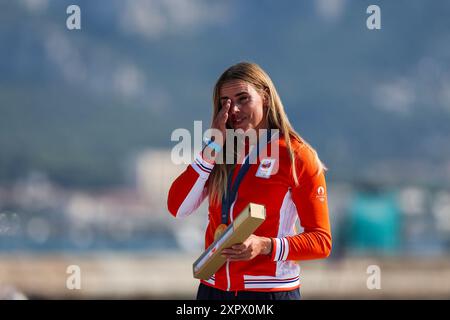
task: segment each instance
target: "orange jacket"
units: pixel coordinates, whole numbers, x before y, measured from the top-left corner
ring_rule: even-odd
[[[290,139],[296,159],[295,164],[299,185],[294,182],[291,163],[283,136],[272,138],[271,143],[279,143],[279,170],[268,178],[260,177],[256,175],[262,159],[252,165],[240,184],[236,198],[230,209],[230,222],[251,202],[266,206],[266,219],[254,234],[258,236],[273,238],[273,246],[271,255],[260,255],[249,261],[226,262],[208,281],[200,280],[205,284],[222,290],[233,291],[241,290],[262,291],[282,291],[295,289],[300,286],[299,274],[300,270],[297,260],[319,259],[327,257],[331,250],[331,236],[328,212],[326,186],[324,172],[318,172],[319,167],[314,153],[308,146],[294,139]],[[186,217],[196,210],[207,196],[207,180],[214,165],[206,161],[199,154],[193,163],[173,182],[168,195],[168,210],[176,217]],[[221,222],[221,203],[209,202],[208,224],[205,237],[205,249],[213,242],[215,229]],[[298,218],[304,231],[298,235],[295,231],[295,224]],[[234,170],[233,181],[236,178],[240,165]]]

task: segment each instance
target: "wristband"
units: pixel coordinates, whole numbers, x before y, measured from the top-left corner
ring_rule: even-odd
[[[217,153],[219,153],[222,149],[222,147],[218,144],[216,143],[212,140],[205,140],[205,144],[207,145],[204,145],[211,148]]]

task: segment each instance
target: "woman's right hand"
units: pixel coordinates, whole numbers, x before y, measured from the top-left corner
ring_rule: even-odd
[[[212,134],[211,138],[214,137],[214,142],[221,147],[224,145],[226,136],[226,125],[228,118],[228,114],[231,104],[231,100],[227,99],[222,105],[222,107],[217,114],[213,121],[210,128],[217,132]],[[216,158],[217,154],[210,146],[206,146],[202,151],[202,157],[209,162],[214,163]]]
[[[231,101],[232,100],[228,99],[224,102],[223,102],[221,110],[218,112],[215,118],[212,123],[211,128],[214,129],[219,130],[222,134],[222,139],[217,139],[217,137],[215,138],[215,142],[216,142],[223,145],[225,141],[226,135],[226,125],[229,115],[228,113],[230,109],[231,103]]]

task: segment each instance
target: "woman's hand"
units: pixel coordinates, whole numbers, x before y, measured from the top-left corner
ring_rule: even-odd
[[[252,259],[261,254],[266,255],[270,254],[272,249],[272,242],[270,238],[256,236],[252,234],[243,243],[234,245],[230,248],[222,250],[222,256],[226,258],[230,261],[247,261]]]
[[[217,114],[211,125],[211,129],[215,129],[220,131],[222,134],[221,140],[216,137],[215,138],[215,142],[223,145],[226,135],[226,125],[229,115],[228,113],[230,109],[231,104],[231,100],[227,99],[222,105],[221,109]]]
[[[224,144],[226,135],[226,125],[228,118],[228,112],[230,108],[231,104],[231,100],[227,99],[222,105],[222,107],[214,119],[211,125],[211,129],[215,131],[210,138],[214,137],[214,143],[218,145],[218,146],[222,148]],[[207,145],[202,151],[202,157],[207,161],[214,164],[217,153],[214,149],[212,149]]]

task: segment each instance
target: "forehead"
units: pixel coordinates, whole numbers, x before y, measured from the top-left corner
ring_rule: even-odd
[[[247,82],[240,80],[233,80],[225,83],[221,86],[220,91],[220,97],[233,97],[237,94],[244,92],[246,92],[250,94],[256,93],[256,90]]]

